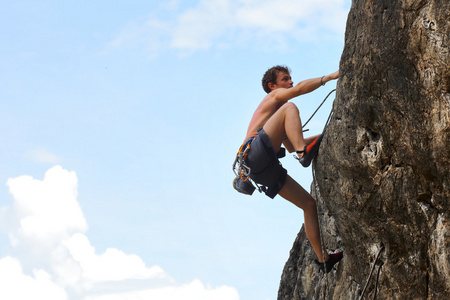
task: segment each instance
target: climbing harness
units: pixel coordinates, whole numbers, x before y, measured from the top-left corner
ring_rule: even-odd
[[[254,138],[250,138],[243,144],[241,146],[238,152],[237,152],[235,160],[232,167],[233,171],[236,176],[233,181],[233,185],[234,189],[241,193],[248,195],[252,195],[256,187],[251,183],[250,178],[251,169],[247,166],[245,161],[248,155],[248,151],[250,150],[250,145]]]
[[[362,300],[368,285],[372,275],[374,269],[376,264],[379,259],[381,253],[384,249],[384,245],[381,245],[381,246],[373,264],[368,278],[359,300]],[[375,286],[374,296],[373,298],[374,300],[376,299],[379,276],[383,263],[382,261],[378,268]]]
[[[250,179],[251,169],[246,163],[247,156],[250,149],[250,146],[254,138],[250,138],[243,144],[241,146],[238,152],[237,152],[235,160],[232,166],[233,171],[237,177],[233,181],[233,186],[238,192],[249,195],[252,195],[256,187],[260,193],[266,192],[267,191],[265,187],[258,184]]]

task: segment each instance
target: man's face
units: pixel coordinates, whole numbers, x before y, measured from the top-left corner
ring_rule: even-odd
[[[289,88],[293,87],[293,81],[291,80],[291,76],[287,73],[283,72],[279,72],[277,76],[277,84],[274,85],[275,88]]]

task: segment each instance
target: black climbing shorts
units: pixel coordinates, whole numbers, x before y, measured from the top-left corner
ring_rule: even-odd
[[[258,129],[258,134],[251,143],[246,162],[251,169],[250,179],[261,185],[266,186],[267,190],[265,194],[272,199],[276,196],[285,184],[287,174],[287,170],[283,168],[276,154],[273,149],[272,143],[269,137],[262,128]]]

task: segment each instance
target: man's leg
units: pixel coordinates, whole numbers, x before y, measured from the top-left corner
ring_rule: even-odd
[[[299,184],[288,175],[287,175],[285,184],[278,194],[281,196],[303,210],[304,212],[304,221],[306,234],[320,262],[323,262],[324,256],[323,258],[322,251],[320,233],[316,202],[312,196]],[[328,260],[328,255],[326,251],[324,251],[325,255],[325,261]]]
[[[272,142],[275,153],[277,153],[280,148],[285,135],[287,135],[295,150],[303,150],[306,144],[303,137],[301,119],[300,121],[299,111],[296,105],[291,102],[288,102],[281,106],[278,110],[265,124],[263,127],[264,130],[271,140]]]
[[[319,135],[315,135],[307,138],[304,138],[305,144],[308,145],[312,143],[318,136],[319,138]]]

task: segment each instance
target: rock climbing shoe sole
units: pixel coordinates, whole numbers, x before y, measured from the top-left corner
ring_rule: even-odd
[[[323,134],[322,134],[316,138],[312,143],[305,147],[306,148],[302,151],[304,154],[299,160],[303,167],[308,167],[311,163],[313,159],[317,154],[320,146],[320,144],[323,138]]]

